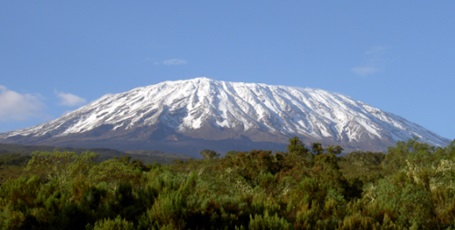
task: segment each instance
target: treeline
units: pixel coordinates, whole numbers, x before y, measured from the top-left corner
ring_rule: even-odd
[[[145,165],[141,162],[127,157],[96,161],[96,155],[90,152],[79,154],[68,152],[36,152],[25,163],[22,158],[7,157],[9,164],[18,163],[16,176],[0,182],[0,222],[2,229],[451,229],[455,228],[455,141],[445,148],[435,147],[413,140],[400,142],[385,153],[355,152],[342,156],[335,156],[343,150],[337,146],[323,146],[317,142],[307,147],[297,138],[291,138],[286,152],[273,153],[269,151],[257,150],[246,152],[229,152],[223,157],[211,150],[202,151],[203,159],[176,162],[170,165]]]

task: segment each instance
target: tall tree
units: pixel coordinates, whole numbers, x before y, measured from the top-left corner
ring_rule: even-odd
[[[287,145],[287,149],[290,154],[304,155],[310,151],[305,147],[305,146],[301,140],[297,137],[293,137],[289,140],[289,144]]]

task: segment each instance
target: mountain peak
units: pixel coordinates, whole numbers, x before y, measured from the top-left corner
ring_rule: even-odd
[[[340,94],[332,93],[319,89],[301,88],[250,83],[219,81],[204,77],[194,79],[162,82],[157,84],[133,89],[127,92],[105,96],[81,108],[50,122],[34,127],[4,134],[3,137],[9,140],[21,140],[25,142],[53,144],[92,143],[101,147],[105,144],[112,145],[123,145],[127,149],[132,143],[150,148],[173,145],[182,146],[198,143],[213,143],[217,142],[230,143],[224,150],[232,150],[246,141],[253,143],[273,143],[283,145],[291,136],[299,136],[307,142],[321,142],[331,144],[339,144],[348,149],[383,150],[397,141],[406,140],[416,136],[422,140],[434,145],[445,145],[449,141],[425,129],[396,115],[385,112]],[[202,149],[211,146],[198,146]]]

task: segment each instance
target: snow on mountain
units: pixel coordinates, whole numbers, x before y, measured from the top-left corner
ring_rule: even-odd
[[[19,139],[25,137],[36,142],[55,139],[84,135],[85,141],[93,137],[104,140],[118,138],[152,141],[161,134],[176,141],[183,137],[210,140],[216,140],[246,138],[254,142],[286,142],[288,137],[297,136],[307,140],[326,142],[348,146],[354,149],[383,149],[397,141],[418,137],[422,141],[435,145],[446,145],[449,141],[416,124],[390,113],[385,112],[345,96],[318,89],[302,88],[261,84],[218,81],[205,78],[196,78],[191,80],[169,81],[149,86],[136,88],[127,92],[105,96],[81,108],[50,122],[30,128],[9,132],[0,136],[7,139]],[[137,129],[146,134],[139,136]]]

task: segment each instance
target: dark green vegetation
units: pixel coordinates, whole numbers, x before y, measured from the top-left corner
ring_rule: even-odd
[[[0,144],[0,155],[14,155],[31,156],[32,153],[37,151],[44,152],[54,152],[52,151],[81,153],[89,151],[97,154],[97,161],[105,160],[116,157],[122,157],[126,155],[136,160],[140,160],[146,164],[151,163],[157,163],[166,164],[174,162],[176,160],[185,160],[190,159],[190,157],[182,155],[150,150],[133,150],[124,152],[113,149],[101,148],[88,149],[76,148],[61,147],[47,146],[31,146],[12,144]]]
[[[0,166],[3,174],[6,166],[15,177],[0,181],[0,221],[2,229],[237,229],[454,229],[455,222],[455,142],[444,148],[436,148],[413,140],[399,143],[385,153],[354,152],[342,157],[335,156],[343,150],[336,146],[324,146],[316,143],[306,148],[298,138],[292,138],[288,146],[287,152],[275,153],[259,150],[247,152],[229,152],[223,157],[210,150],[202,151],[204,158],[200,160],[177,161],[169,165],[145,165],[140,161],[125,157],[96,161],[96,154],[88,152],[80,154],[62,151],[33,153],[30,157],[11,154],[1,155]]]

